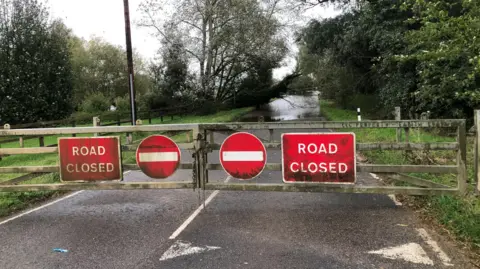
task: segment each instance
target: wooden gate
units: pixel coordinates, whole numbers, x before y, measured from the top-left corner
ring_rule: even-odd
[[[150,134],[178,132],[188,132],[194,138],[186,143],[178,143],[181,149],[192,154],[192,161],[180,164],[179,169],[192,171],[192,176],[180,181],[158,180],[141,182],[133,181],[62,183],[37,184],[27,183],[33,177],[48,173],[58,173],[60,169],[59,165],[37,166],[3,166],[0,160],[0,173],[14,173],[27,174],[0,183],[0,192],[13,192],[59,190],[127,190],[150,189],[190,189],[213,190],[248,191],[308,192],[379,193],[386,194],[439,195],[460,194],[465,192],[467,183],[466,162],[466,129],[465,120],[422,120],[323,122],[296,121],[288,122],[269,122],[201,124],[188,124],[93,127],[26,129],[0,129],[0,137],[65,136],[107,133],[121,136],[135,134]],[[457,128],[457,142],[419,143],[399,142],[379,143],[357,143],[355,148],[361,151],[380,150],[406,151],[413,150],[449,150],[457,152],[456,165],[401,165],[357,164],[356,168],[359,173],[365,172],[378,174],[409,183],[416,186],[399,186],[385,185],[304,183],[284,184],[280,178],[277,183],[265,183],[253,181],[212,182],[209,178],[209,170],[224,170],[220,164],[207,161],[220,148],[220,144],[214,140],[214,135],[219,133],[230,134],[240,131],[255,132],[265,132],[268,138],[263,140],[265,148],[270,151],[281,150],[281,142],[275,139],[274,134],[303,131],[328,132],[333,129],[340,133],[344,129],[359,129],[361,128],[402,128],[408,130],[412,128]],[[26,154],[58,154],[58,146],[47,147],[0,148],[0,156]],[[408,175],[408,173],[456,174],[456,186],[448,186]],[[282,163],[267,163],[263,173],[267,171],[282,171]],[[130,138],[121,147],[123,152],[135,151],[137,147]],[[136,163],[123,163],[123,170],[140,170]]]

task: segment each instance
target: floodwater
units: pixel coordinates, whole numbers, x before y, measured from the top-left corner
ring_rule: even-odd
[[[305,95],[287,95],[281,98],[272,101],[268,104],[248,114],[242,118],[242,121],[258,121],[259,117],[263,117],[265,121],[281,121],[304,120],[324,120],[320,115],[319,94],[316,92]]]

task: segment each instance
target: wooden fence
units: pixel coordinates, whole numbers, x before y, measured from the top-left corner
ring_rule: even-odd
[[[99,115],[89,115],[78,117],[59,120],[47,121],[42,121],[33,123],[29,123],[13,125],[6,124],[0,127],[0,129],[20,129],[39,128],[60,127],[58,126],[66,127],[70,126],[74,128],[80,123],[86,123],[88,119],[91,123],[92,118],[98,118],[103,120],[97,124],[92,126],[120,126],[123,124],[132,122],[130,117],[122,117],[122,114],[113,112]],[[192,109],[192,104],[191,104],[178,107],[145,111],[140,111],[138,114],[141,118],[151,124],[153,119],[159,119],[162,124],[165,118],[169,116],[172,121],[176,117],[180,116],[188,110],[185,109]],[[45,145],[45,136],[20,136],[15,138],[8,137],[0,138],[0,149],[2,144],[10,143],[18,141],[20,147],[23,148],[25,145],[25,141],[34,139],[38,139],[39,147],[48,147],[55,146],[57,144]],[[76,136],[76,134],[72,134],[72,138]],[[106,133],[102,133],[99,135],[106,135]]]

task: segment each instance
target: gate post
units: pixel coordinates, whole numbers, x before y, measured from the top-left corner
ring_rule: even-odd
[[[457,180],[458,184],[457,184],[459,191],[461,195],[465,194],[467,187],[467,182],[466,159],[466,123],[464,119],[463,121],[457,128],[457,141],[459,145],[457,156]]]
[[[205,146],[203,134],[203,130],[201,130],[198,124],[193,131],[194,146],[194,153],[195,151],[194,158],[194,180],[197,188],[204,189],[205,187],[206,163],[205,165],[206,159],[204,155],[204,146]]]
[[[478,194],[480,191],[480,170],[479,168],[480,164],[480,160],[479,156],[480,150],[480,110],[475,110],[474,113],[474,128],[475,133],[474,146],[474,152],[475,154],[474,163],[475,174],[476,190]]]

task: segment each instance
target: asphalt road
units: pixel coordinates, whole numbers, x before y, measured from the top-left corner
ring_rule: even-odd
[[[210,191],[205,193],[191,190],[137,190],[133,191],[82,191],[53,202],[33,212],[0,222],[0,268],[107,268],[124,269],[139,268],[302,268],[471,268],[464,257],[449,243],[419,222],[411,211],[397,205],[389,196],[381,195],[322,193],[279,193]],[[281,172],[264,171],[254,182],[281,182]],[[214,171],[210,173],[210,181],[236,181],[222,171]],[[143,181],[149,180],[142,172],[126,172],[125,181]],[[190,180],[191,171],[178,171],[168,180]],[[269,162],[279,162],[280,151],[268,150]],[[218,163],[218,152],[213,152],[209,158],[212,163]],[[361,174],[362,181],[367,182],[375,180],[371,175]],[[52,252],[54,248],[68,249],[67,253]],[[188,152],[183,152],[182,161],[189,162]],[[216,143],[223,141],[224,135],[215,135]],[[202,211],[203,200],[206,199],[207,207]],[[259,137],[269,134],[258,132]],[[277,131],[274,136],[279,137],[281,131]]]

